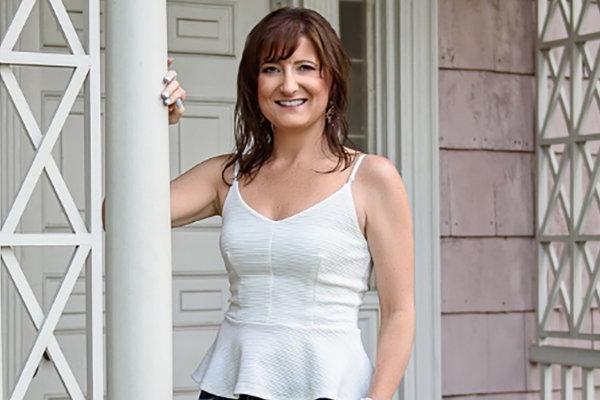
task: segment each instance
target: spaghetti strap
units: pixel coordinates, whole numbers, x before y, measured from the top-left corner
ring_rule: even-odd
[[[366,153],[363,153],[359,155],[357,160],[348,179],[348,183],[351,183],[354,179],[359,166],[361,162],[366,155]]]

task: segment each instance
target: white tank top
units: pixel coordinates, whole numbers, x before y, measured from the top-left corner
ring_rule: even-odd
[[[359,227],[350,185],[365,154],[361,154],[356,161],[347,182],[330,196],[300,212],[281,220],[271,220],[253,209],[241,198],[237,178],[233,182],[224,202],[220,248],[228,274],[231,295],[228,308],[215,339],[192,376],[202,390],[224,397],[239,398],[240,394],[248,394],[271,400],[312,400],[322,397],[339,400],[356,400],[367,395],[374,367],[364,350],[358,325],[358,311],[368,284],[372,261],[367,242]],[[236,162],[234,176],[237,176],[238,166]]]

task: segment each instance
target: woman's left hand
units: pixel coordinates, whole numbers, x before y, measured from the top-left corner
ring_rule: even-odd
[[[176,79],[177,74],[175,70],[169,70],[163,79],[165,86],[161,95],[161,99],[164,105],[168,107],[169,113],[169,124],[177,124],[185,110],[183,103],[187,96],[185,90],[181,87]],[[169,56],[167,62],[168,68],[173,62],[173,58]]]

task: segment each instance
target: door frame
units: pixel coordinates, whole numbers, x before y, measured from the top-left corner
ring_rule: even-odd
[[[401,174],[409,195],[414,225],[416,333],[412,356],[398,391],[403,400],[432,399],[441,399],[441,296],[440,245],[439,156],[438,123],[438,41],[437,0],[376,0],[374,4],[375,52],[375,153],[384,155],[395,163]]]
[[[384,155],[394,162],[401,173],[409,194],[414,222],[415,256],[415,280],[416,326],[417,332],[412,357],[399,390],[403,400],[430,399],[441,399],[441,326],[439,178],[438,111],[438,29],[436,0],[379,0],[374,2],[375,54],[375,153]],[[7,97],[3,95],[0,99],[0,158],[0,206],[6,207],[18,189],[21,173],[20,149],[22,136],[14,134],[21,131],[19,121],[14,117]],[[1,319],[0,324],[7,340],[0,352],[8,361],[0,371],[4,383],[13,381],[17,373],[15,364],[21,349],[16,324],[8,322],[21,320],[18,297],[11,288],[3,271],[0,289]],[[1,3],[0,32],[4,32],[18,0],[7,0]],[[325,4],[331,0],[322,0]]]

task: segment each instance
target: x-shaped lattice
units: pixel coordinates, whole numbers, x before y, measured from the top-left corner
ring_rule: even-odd
[[[12,51],[37,0],[23,0],[20,5],[4,38],[0,44],[0,75],[13,102],[30,140],[36,151],[34,159],[28,171],[2,228],[2,233],[14,233],[37,182],[45,169],[62,207],[75,233],[84,234],[87,230],[73,199],[51,153],[72,107],[90,69],[90,57],[85,53],[65,8],[61,0],[48,0],[72,51],[71,55],[48,54]],[[12,394],[11,400],[23,399],[43,354],[47,349],[71,398],[79,400],[83,400],[84,396],[54,335],[54,331],[90,251],[90,245],[81,245],[76,247],[68,268],[48,314],[45,316],[32,291],[12,249],[8,247],[1,247],[1,258],[38,332],[37,337]],[[44,136],[39,127],[9,64],[26,65],[38,65],[74,68],[70,81],[48,128]]]

